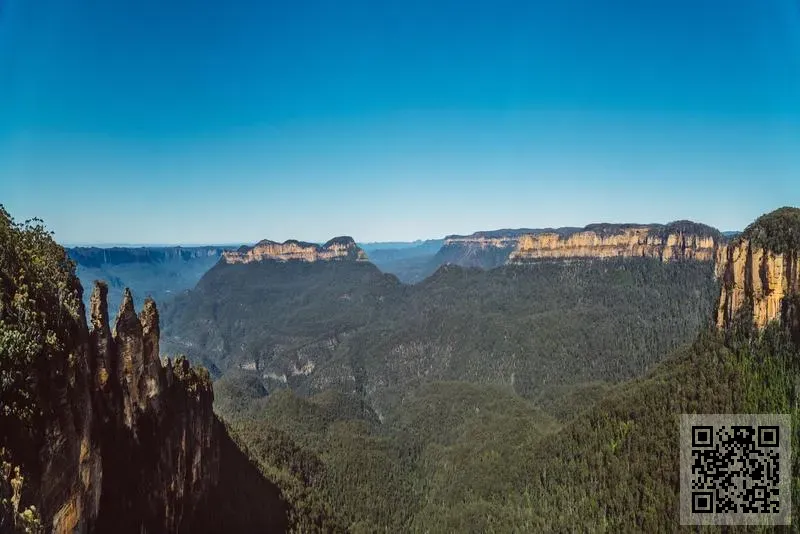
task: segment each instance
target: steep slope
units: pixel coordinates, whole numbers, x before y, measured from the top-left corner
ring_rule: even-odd
[[[108,248],[86,247],[67,248],[68,255],[76,264],[76,273],[84,288],[92,287],[95,280],[104,280],[109,288],[109,305],[116,310],[122,301],[123,292],[126,287],[131,288],[134,298],[134,304],[139,309],[147,296],[161,302],[194,286],[204,273],[219,260],[226,247],[118,247]],[[89,309],[89,296],[87,292],[84,301],[85,307]]]
[[[679,482],[678,415],[685,413],[791,413],[794,426],[800,424],[800,348],[791,335],[795,325],[779,314],[772,316],[766,326],[753,323],[752,315],[743,312],[724,322],[725,331],[704,331],[693,344],[660,363],[647,377],[616,386],[594,406],[534,446],[517,448],[524,481],[510,490],[476,499],[431,499],[415,518],[413,531],[453,531],[514,532],[552,531],[555,525],[564,530],[594,532],[674,532],[713,531],[716,527],[701,529],[680,526],[678,510]],[[786,255],[795,232],[784,217],[793,213],[781,210],[755,222],[748,235],[759,235],[760,245]],[[800,499],[800,459],[795,455],[791,464],[781,468],[791,469],[793,501]],[[795,532],[797,527],[727,527],[730,532]],[[485,467],[490,470],[499,469],[507,462],[498,458]],[[720,301],[726,302],[731,287],[722,287]],[[793,447],[800,445],[800,434],[793,433]]]
[[[385,311],[403,288],[393,275],[385,275],[369,262],[356,260],[358,253],[352,260],[334,261],[323,259],[319,261],[266,259],[255,261],[230,263],[222,261],[204,275],[194,290],[178,297],[164,308],[165,333],[168,337],[168,347],[171,351],[184,352],[197,361],[203,361],[217,374],[233,366],[242,365],[266,369],[281,380],[289,381],[307,374],[322,360],[328,357],[330,350],[355,330],[373,321]]]
[[[500,266],[506,263],[510,255],[517,247],[520,237],[524,235],[536,235],[542,232],[550,231],[555,232],[567,232],[573,229],[546,230],[540,229],[503,229],[491,231],[480,231],[466,236],[458,235],[447,236],[441,248],[432,261],[428,272],[433,273],[440,265],[452,264],[464,267],[474,267],[484,269],[489,269]]]
[[[629,257],[651,257],[666,261],[689,259],[701,261],[713,261],[722,236],[716,229],[689,221],[678,221],[663,225],[619,225],[601,224],[589,225],[581,231],[570,233],[541,232],[535,235],[525,235],[520,237],[516,248],[508,258],[513,264],[546,259]]]
[[[689,221],[676,221],[666,224],[592,224],[582,228],[569,227],[554,229],[509,229],[475,233],[468,236],[448,236],[429,267],[431,273],[440,265],[448,264],[489,269],[508,263],[524,263],[547,259],[601,258],[624,257],[652,257],[667,261],[678,259],[693,259],[701,261],[713,261],[716,250],[724,238],[717,229]]]
[[[91,298],[92,330],[87,327],[80,283],[65,252],[39,224],[16,225],[4,210],[0,210],[0,405],[0,455],[3,469],[0,475],[0,527],[1,531],[92,532],[219,532],[197,522],[213,495],[229,495],[219,503],[222,508],[233,498],[229,491],[220,491],[221,473],[237,461],[236,453],[220,451],[229,438],[212,412],[213,393],[207,371],[191,368],[183,357],[164,363],[160,360],[158,311],[150,299],[137,317],[130,292],[126,289],[113,330],[109,322],[105,284],[97,284]],[[241,478],[261,481],[263,491],[249,494],[260,499],[252,515],[252,527],[286,530],[288,510],[277,487],[264,479],[245,460]],[[233,516],[219,515],[236,524]]]
[[[243,264],[266,261],[303,261],[308,262],[341,260],[366,261],[366,254],[359,248],[351,237],[347,236],[333,238],[322,245],[291,240],[279,243],[268,240],[263,240],[251,247],[244,246],[235,251],[224,252],[222,256],[226,263],[239,263]]]
[[[696,336],[680,324],[670,335],[680,330],[695,341],[656,364],[646,376],[617,384],[598,384],[599,367],[577,379],[593,381],[559,386],[561,393],[535,396],[534,402],[548,396],[538,407],[507,385],[435,381],[428,358],[430,347],[420,346],[393,360],[395,367],[432,380],[418,382],[397,380],[399,375],[383,376],[365,389],[372,393],[383,383],[402,383],[396,399],[380,417],[378,422],[358,402],[358,395],[327,392],[304,398],[288,391],[266,395],[256,371],[242,371],[251,381],[247,388],[225,388],[239,399],[225,404],[252,441],[273,425],[292,435],[314,459],[315,482],[343,514],[353,532],[692,532],[716,532],[720,528],[692,528],[679,525],[679,431],[677,416],[683,413],[788,413],[800,425],[800,351],[788,335],[792,325],[775,319],[762,329],[752,329],[746,318],[736,317],[723,333],[710,328]],[[556,309],[545,291],[610,307],[603,313],[567,323],[562,331],[553,330],[564,320],[556,315],[539,337],[535,329],[521,330],[547,345],[552,360],[575,341],[562,334],[585,327],[599,341],[638,326],[633,336],[648,337],[665,315],[675,319],[685,312],[678,307],[664,308],[659,296],[673,295],[680,303],[698,290],[687,286],[687,269],[699,269],[706,281],[712,278],[711,262],[663,262],[658,258],[619,258],[604,261],[544,262],[523,266],[509,266],[488,272],[446,266],[423,284],[426,305],[421,307],[413,290],[405,295],[403,314],[419,318],[403,335],[421,330],[452,332],[451,340],[464,340],[454,351],[460,358],[480,345],[490,329],[509,335],[509,318],[521,314],[502,308],[521,287],[512,281],[534,272],[542,283],[518,302],[540,301],[543,310]],[[433,303],[448,309],[462,295],[465,310],[480,318],[455,330],[456,323],[440,323]],[[393,332],[382,327],[363,338],[365,377],[374,376],[369,357]],[[636,303],[636,295],[616,287],[639,288],[635,277],[663,293],[645,293],[642,303],[656,309],[654,318],[620,305]],[[711,285],[702,308],[707,320],[714,315],[713,298],[727,290]],[[794,501],[800,500],[800,459],[796,454],[791,465]],[[581,362],[618,361],[607,352],[594,359],[594,348],[581,347]],[[796,528],[726,527],[726,532],[795,532]],[[503,318],[476,335],[480,321],[492,322],[494,312]],[[624,319],[627,312],[640,317],[639,324]],[[606,315],[621,318],[619,323],[603,323]],[[480,380],[487,372],[479,368],[471,380]],[[536,369],[546,374],[547,362],[538,361]],[[578,287],[572,294],[558,280]],[[794,447],[800,446],[800,434],[794,433]]]
[[[513,457],[483,453],[484,469],[490,473],[504,469],[512,462],[516,470],[511,486],[468,499],[445,495],[432,499],[416,514],[412,532],[539,532],[562,531],[609,533],[616,532],[719,532],[719,527],[700,529],[681,526],[678,511],[679,485],[679,428],[677,418],[683,413],[792,413],[794,426],[800,423],[800,413],[793,388],[798,376],[798,352],[781,341],[780,334],[748,345],[728,346],[714,333],[702,335],[691,347],[675,353],[645,378],[619,385],[596,405],[556,431],[527,447],[525,436],[515,436],[510,426],[500,430],[503,446],[515,450]],[[795,532],[789,527],[728,527],[728,532]],[[794,500],[800,497],[800,463],[795,455],[792,467]],[[441,477],[447,480],[458,475],[458,465],[443,463]],[[480,477],[466,484],[479,484]],[[484,486],[492,479],[484,477]],[[794,446],[800,443],[795,434]]]
[[[725,248],[719,251],[717,270],[723,280],[723,284],[716,316],[716,324],[721,328],[729,327],[738,315],[744,315],[757,328],[763,328],[772,320],[779,319],[790,327],[796,338],[800,340],[800,265],[797,260],[800,249],[800,209],[784,207],[761,217],[750,225]]]
[[[710,315],[717,291],[710,262],[659,262],[651,257],[503,266],[490,271],[444,266],[426,280],[413,286],[404,286],[369,263],[353,261],[257,261],[244,264],[220,263],[206,274],[196,288],[164,307],[165,332],[171,349],[208,363],[219,375],[233,368],[252,371],[269,391],[286,386],[308,395],[332,388],[362,394],[369,405],[381,413],[406,389],[428,381],[455,380],[507,384],[530,399],[557,385],[592,380],[620,380],[640,374],[678,344],[689,341]]]

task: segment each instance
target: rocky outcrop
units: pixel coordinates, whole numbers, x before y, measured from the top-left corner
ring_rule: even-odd
[[[744,319],[757,329],[762,329],[773,320],[777,320],[787,328],[796,341],[800,344],[800,267],[797,262],[800,249],[800,208],[784,207],[760,217],[717,254],[716,274],[721,280],[721,288],[716,313],[715,322],[719,328],[728,329]]]
[[[726,328],[732,324],[736,315],[744,309],[752,317],[753,325],[757,328],[764,328],[771,320],[784,319],[789,324],[793,323],[795,311],[787,298],[800,292],[800,270],[798,270],[798,254],[796,250],[778,254],[754,244],[749,239],[742,239],[725,248],[720,255],[717,271],[722,280],[722,286],[716,316],[717,327]]]
[[[520,236],[518,245],[509,258],[509,263],[522,263],[534,260],[573,258],[596,258],[641,257],[657,258],[664,262],[678,260],[714,261],[719,246],[720,238],[712,233],[697,234],[656,226],[633,226],[627,225],[613,232],[603,232],[595,230],[585,230],[567,235],[552,233]]]
[[[158,313],[154,302],[148,298],[141,313],[136,315],[131,294],[127,290],[118,313],[112,337],[108,337],[108,325],[104,321],[104,284],[97,284],[91,299],[99,313],[91,322],[96,325],[91,335],[95,342],[90,353],[90,368],[97,384],[106,375],[106,383],[95,393],[105,415],[99,429],[103,468],[101,503],[97,531],[139,532],[142,527],[149,532],[185,532],[200,503],[211,490],[219,475],[219,438],[212,409],[213,396],[209,374],[191,368],[184,357],[162,363],[159,354],[159,336]]]
[[[76,273],[86,290],[84,304],[87,311],[91,310],[91,304],[88,300],[95,280],[105,280],[109,286],[108,301],[112,312],[117,310],[122,302],[124,289],[129,286],[134,296],[133,303],[138,310],[144,307],[144,298],[149,296],[160,302],[193,287],[204,273],[218,262],[224,250],[234,250],[236,247],[139,247],[113,248],[79,247],[67,250],[69,257],[76,265]]]
[[[24,506],[34,506],[45,532],[64,533],[120,532],[188,532],[195,513],[217,483],[219,472],[220,427],[212,411],[213,396],[209,374],[191,368],[185,358],[162,363],[159,357],[158,313],[154,302],[148,299],[140,315],[136,315],[130,294],[127,290],[112,332],[106,302],[107,286],[98,282],[91,297],[91,333],[87,327],[82,309],[62,325],[60,349],[43,362],[36,389],[43,416],[30,437],[18,432],[4,440],[14,464],[22,466],[24,488],[18,500]],[[25,443],[36,448],[25,451]]]
[[[222,256],[224,262],[242,264],[265,261],[301,261],[308,262],[342,260],[359,261],[366,261],[367,257],[363,250],[358,247],[353,239],[347,236],[334,238],[322,245],[291,240],[279,243],[268,240],[261,241],[252,247],[242,247],[236,251],[224,252]]]
[[[592,224],[583,228],[565,227],[561,228],[500,230],[476,233],[469,236],[448,236],[436,258],[436,265],[451,263],[466,267],[492,268],[505,264],[520,264],[541,260],[583,258],[650,257],[666,261],[688,259],[700,261],[713,261],[720,244],[725,240],[715,228],[689,221],[676,221],[666,225],[656,224]]]
[[[98,282],[86,302],[72,260],[40,225],[29,222],[19,224],[0,205],[0,533],[149,533],[284,532],[288,527],[289,509],[278,487],[262,475],[257,465],[238,447],[212,409],[213,396],[210,378],[204,368],[192,369],[184,357],[161,362],[159,314],[154,302],[146,299],[138,316],[130,290],[123,291],[115,323],[109,321],[107,284]]]

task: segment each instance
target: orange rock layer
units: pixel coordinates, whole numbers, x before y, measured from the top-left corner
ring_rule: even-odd
[[[267,240],[262,241],[252,247],[244,247],[236,251],[224,252],[222,256],[224,262],[242,264],[265,261],[301,261],[308,262],[342,260],[367,261],[367,256],[355,243],[351,238],[335,238],[321,246],[316,244],[293,241],[287,241],[283,243],[279,243]]]
[[[718,245],[714,237],[680,233],[670,233],[663,237],[651,231],[649,226],[625,228],[619,233],[608,235],[601,235],[593,231],[581,231],[565,237],[555,233],[548,233],[520,236],[517,248],[510,254],[509,263],[522,263],[528,261],[542,259],[577,258],[646,257],[657,258],[665,262],[680,259],[692,259],[700,261],[714,261]]]
[[[718,255],[717,272],[722,279],[722,287],[716,315],[717,327],[724,328],[730,326],[736,314],[745,306],[751,307],[754,326],[763,329],[772,319],[782,319],[784,297],[800,292],[800,276],[797,253],[777,254],[759,247],[753,246],[749,240],[743,240],[723,248]]]

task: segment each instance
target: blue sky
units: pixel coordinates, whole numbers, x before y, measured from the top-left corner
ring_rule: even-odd
[[[800,3],[796,0],[562,0],[558,2],[309,0],[304,2],[173,0],[0,0],[0,200],[17,219],[40,216],[64,243],[214,243],[296,238],[320,242],[345,233],[361,241],[408,240],[505,227],[575,226],[595,222],[660,222],[689,218],[727,229],[740,229],[760,214],[783,205],[800,205]]]

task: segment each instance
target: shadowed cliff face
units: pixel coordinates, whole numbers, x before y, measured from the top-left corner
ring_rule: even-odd
[[[96,388],[96,404],[100,413],[99,430],[103,469],[102,490],[97,531],[138,532],[141,527],[153,532],[185,532],[199,504],[219,477],[219,437],[212,410],[213,394],[207,373],[192,369],[184,358],[162,365],[159,355],[159,333],[158,314],[154,301],[147,300],[140,315],[136,316],[130,291],[126,291],[118,313],[113,333],[108,329],[105,285],[97,284],[91,298],[91,315],[94,328],[90,335],[90,370]]]
[[[11,507],[0,507],[0,531],[24,531],[20,513],[27,508],[35,510],[44,533],[138,533],[223,532],[228,525],[278,532],[286,530],[287,512],[278,488],[265,479],[233,443],[212,410],[213,395],[209,375],[204,369],[194,370],[183,356],[163,364],[159,357],[159,316],[154,302],[148,299],[137,317],[130,292],[126,291],[112,331],[110,326],[105,283],[97,283],[91,297],[91,332],[87,326],[77,283],[73,277],[75,309],[73,314],[56,319],[54,350],[38,362],[35,392],[40,413],[27,428],[9,426],[2,437],[0,496],[9,493]],[[220,469],[235,467],[235,481],[248,487],[220,486]],[[208,510],[216,505],[225,510],[218,515]],[[243,505],[236,501],[244,496],[249,501]],[[244,516],[249,523],[234,522]],[[228,467],[220,467],[221,455]],[[21,468],[17,476],[11,466]]]
[[[43,431],[29,438],[12,436],[8,444],[13,460],[22,464],[27,486],[21,497],[23,503],[35,503],[45,532],[185,532],[198,506],[218,478],[220,437],[212,410],[213,395],[207,374],[190,368],[185,358],[162,367],[158,351],[158,314],[153,300],[148,300],[140,316],[135,315],[130,292],[126,292],[112,333],[106,304],[107,287],[97,283],[91,298],[91,333],[80,312],[62,327],[69,333],[60,349],[43,363],[36,389],[44,418],[38,424]],[[28,444],[37,453],[35,457],[18,450]]]

